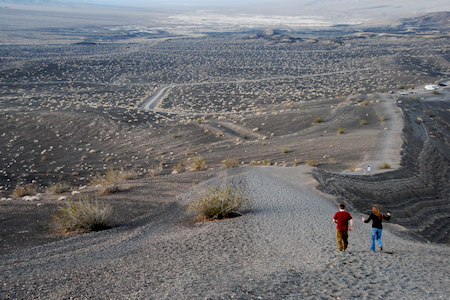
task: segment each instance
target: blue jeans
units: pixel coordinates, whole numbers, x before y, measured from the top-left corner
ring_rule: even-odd
[[[383,245],[381,241],[382,229],[374,228],[372,228],[371,233],[371,251],[375,251],[375,240],[377,241],[378,247],[383,247]]]

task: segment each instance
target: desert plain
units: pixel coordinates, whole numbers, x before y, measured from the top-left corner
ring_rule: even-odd
[[[106,14],[96,16],[82,24],[68,17],[65,25],[27,27],[20,21],[31,13],[21,7],[1,9],[2,16],[13,25],[1,29],[0,108],[0,214],[1,222],[0,256],[1,299],[124,299],[380,299],[445,299],[449,293],[449,176],[450,103],[449,13],[437,13],[398,21],[397,25],[372,27],[351,26],[284,28],[247,28],[240,30],[222,30],[168,23],[155,18],[146,27],[123,24]],[[108,230],[64,234],[50,230],[51,218],[63,202],[75,197],[84,192],[114,207]],[[226,183],[241,188],[252,204],[239,217],[225,220],[199,221],[185,210],[193,193],[201,186],[217,187]],[[348,252],[338,253],[332,217],[342,201],[356,220]],[[383,231],[384,250],[370,253],[370,225],[361,222],[375,204],[394,215]],[[133,174],[116,193],[100,195],[92,179],[112,168]],[[54,195],[49,190],[51,184],[69,182],[71,191]],[[205,159],[201,170],[191,171],[189,161]],[[32,193],[23,197],[13,194],[18,187],[29,187]],[[423,89],[428,84],[441,84],[436,92]],[[235,160],[233,168],[224,168],[224,160]]]

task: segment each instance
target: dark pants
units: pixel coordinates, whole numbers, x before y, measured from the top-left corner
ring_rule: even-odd
[[[340,251],[346,250],[348,245],[348,231],[346,230],[338,230],[337,228],[336,233],[336,237],[338,246]]]

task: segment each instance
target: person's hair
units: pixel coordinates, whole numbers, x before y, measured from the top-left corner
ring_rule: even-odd
[[[345,209],[345,205],[344,204],[340,204],[339,207],[341,209]]]
[[[378,208],[377,206],[373,206],[373,212],[377,217],[381,219],[382,217],[383,219],[383,214],[380,213]]]

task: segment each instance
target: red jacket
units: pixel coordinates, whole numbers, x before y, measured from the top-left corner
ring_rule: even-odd
[[[337,229],[343,231],[349,230],[348,229],[348,223],[352,218],[352,216],[346,211],[340,211],[335,214],[334,219],[336,220],[337,224]]]

